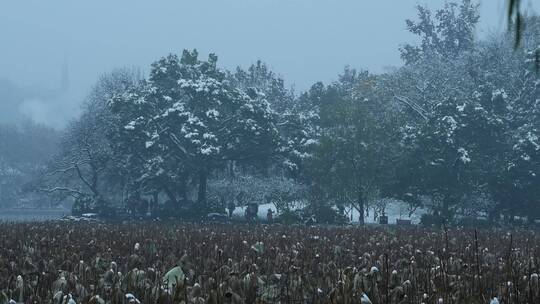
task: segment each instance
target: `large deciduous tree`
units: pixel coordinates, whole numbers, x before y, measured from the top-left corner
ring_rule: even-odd
[[[114,129],[118,119],[110,110],[108,106],[109,99],[135,85],[142,79],[136,69],[118,69],[100,77],[85,100],[80,117],[69,124],[64,132],[61,141],[61,149],[50,163],[42,181],[41,190],[52,193],[61,193],[75,197],[79,203],[84,202],[92,206],[79,206],[82,208],[103,207],[115,200],[122,202],[123,191],[126,181],[122,171],[112,152],[111,143],[107,136]]]
[[[312,199],[320,203],[329,202],[339,205],[353,206],[359,213],[359,219],[362,224],[364,220],[364,213],[368,200],[381,191],[391,179],[393,173],[391,167],[396,151],[396,129],[392,118],[393,112],[389,101],[378,96],[377,83],[377,78],[365,72],[357,72],[351,69],[346,69],[339,82],[319,90],[315,90],[316,95],[311,97],[319,101],[320,113],[320,137],[309,166],[312,195]]]
[[[207,203],[207,180],[212,171],[230,161],[263,160],[272,156],[278,151],[280,141],[275,124],[275,114],[264,97],[255,90],[236,88],[227,78],[225,73],[217,67],[217,57],[211,53],[207,61],[199,60],[197,51],[184,51],[180,58],[175,55],[169,55],[153,64],[148,81],[139,87],[113,98],[111,104],[113,110],[120,118],[120,128],[113,138],[116,153],[130,159],[131,172],[136,172],[137,180],[142,186],[165,192],[171,201],[179,203],[186,200],[186,184],[190,178],[195,179],[198,185],[197,200],[203,211]]]

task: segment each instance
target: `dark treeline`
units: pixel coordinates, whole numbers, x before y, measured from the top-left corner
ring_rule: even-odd
[[[418,36],[419,44],[405,44],[400,49],[404,65],[387,73],[376,74],[347,67],[333,84],[316,83],[308,91],[297,94],[286,86],[283,79],[259,61],[247,69],[225,70],[219,67],[215,54],[203,60],[195,50],[164,57],[152,64],[149,75],[145,76],[133,69],[119,69],[101,77],[86,100],[81,116],[69,125],[62,137],[58,152],[34,187],[38,192],[53,194],[56,198],[73,197],[75,211],[103,211],[120,205],[135,213],[153,212],[170,215],[201,214],[224,211],[229,204],[274,203],[283,218],[298,216],[290,210],[302,207],[304,214],[323,222],[338,221],[346,211],[356,210],[363,222],[364,210],[385,198],[406,201],[413,209],[421,206],[432,212],[425,220],[450,221],[466,216],[513,220],[516,215],[532,221],[540,218],[540,143],[539,138],[540,82],[536,67],[537,46],[540,41],[540,18],[528,16],[520,38],[522,47],[515,49],[515,34],[511,32],[479,40],[474,35],[479,18],[478,6],[470,0],[450,4],[434,12],[419,5],[417,19],[405,21],[409,31]]]
[[[58,152],[57,147],[60,136],[60,132],[42,125],[34,123],[30,120],[24,120],[16,124],[0,124],[0,207],[9,207],[17,205],[21,206],[52,205],[58,202],[50,197],[45,197],[42,193],[34,191],[39,184],[35,177],[40,175],[46,168],[51,156]]]

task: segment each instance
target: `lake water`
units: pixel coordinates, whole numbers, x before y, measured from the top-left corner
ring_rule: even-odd
[[[43,221],[54,220],[59,219],[66,215],[70,214],[70,210],[59,210],[55,209],[51,210],[33,209],[11,209],[9,210],[0,210],[0,222],[15,222],[38,221]]]

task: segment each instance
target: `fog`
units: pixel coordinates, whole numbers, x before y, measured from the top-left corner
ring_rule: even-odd
[[[78,113],[81,102],[98,76],[117,67],[129,66],[148,67],[151,62],[171,52],[179,52],[185,48],[197,48],[203,55],[213,51],[218,54],[222,67],[233,68],[237,65],[246,67],[260,58],[275,71],[286,76],[289,85],[303,91],[316,81],[330,82],[347,64],[379,73],[388,67],[401,65],[398,46],[415,38],[406,32],[404,20],[415,16],[415,0],[397,1],[390,0],[380,1],[314,1],[310,0],[288,1],[263,0],[253,1],[242,0],[226,1],[116,1],[100,0],[80,2],[64,0],[54,1],[1,1],[0,6],[0,35],[2,39],[0,57],[1,120],[12,121],[24,114],[40,122],[59,128]],[[481,1],[481,21],[478,35],[484,36],[493,31],[505,30],[504,5],[502,1]],[[444,1],[429,1],[429,7],[439,7]],[[62,77],[67,77],[67,83],[62,84]]]
[[[15,303],[351,303],[540,303],[540,14],[540,1],[523,0],[0,0],[0,258],[0,304]]]

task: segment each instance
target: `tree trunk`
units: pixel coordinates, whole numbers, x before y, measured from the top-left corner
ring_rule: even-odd
[[[498,207],[496,207],[495,209],[488,213],[489,221],[493,223],[499,223],[500,219],[500,210],[499,212]]]
[[[443,222],[441,225],[447,223],[452,217],[452,215],[450,211],[450,207],[453,201],[453,199],[449,196],[445,196],[443,199],[441,211],[441,215]]]
[[[158,208],[159,202],[159,193],[158,191],[154,191],[153,193],[153,197],[152,202],[150,209],[151,213],[155,212]]]
[[[187,178],[184,174],[180,181],[179,190],[178,188],[179,200],[180,202],[184,202],[184,204],[187,200]]]
[[[164,187],[163,188],[165,193],[171,202],[175,205],[179,204],[173,192],[166,186]]]
[[[365,221],[365,206],[363,197],[362,192],[359,192],[358,195],[358,202],[359,220],[359,224],[364,225]]]
[[[206,194],[207,190],[207,182],[208,174],[205,170],[201,170],[199,173],[199,180],[198,199],[197,201],[199,205],[201,205],[206,206],[207,202]]]
[[[229,177],[234,178],[235,176],[235,165],[234,161],[229,161],[228,165],[228,169]]]

